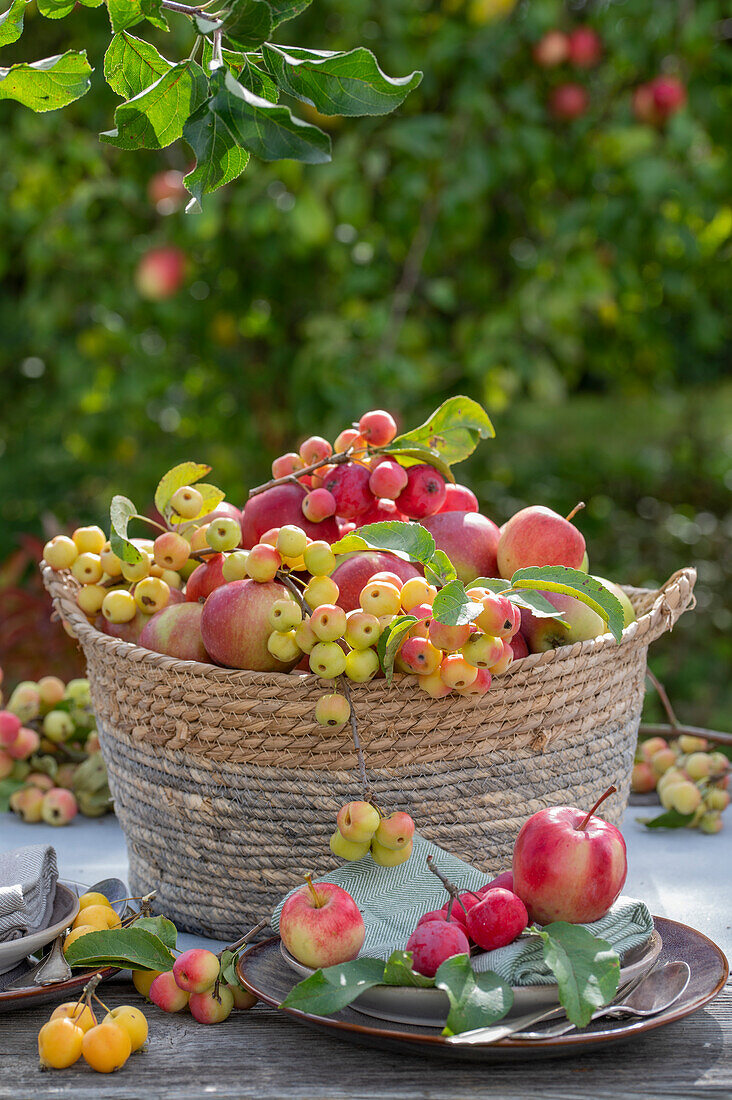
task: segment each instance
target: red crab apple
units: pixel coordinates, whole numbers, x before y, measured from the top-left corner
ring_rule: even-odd
[[[308,492],[302,485],[288,483],[270,488],[249,498],[242,510],[242,546],[246,549],[251,549],[268,530],[286,525],[294,525],[300,527],[308,537],[315,540],[336,541],[339,536],[338,526],[334,518],[330,517],[316,524],[304,518],[301,504]]]
[[[231,582],[215,589],[205,602],[201,619],[201,634],[204,646],[213,661],[226,667],[264,671],[287,671],[297,663],[298,659],[285,663],[281,662],[270,653],[267,643],[272,630],[269,621],[270,610],[276,601],[287,598],[287,590],[276,582],[260,583],[247,579]]]
[[[446,491],[446,483],[444,478],[435,468],[428,464],[419,464],[407,468],[407,484],[396,499],[397,508],[410,518],[419,520],[437,513],[444,503]]]
[[[428,977],[434,977],[441,964],[447,959],[456,955],[464,954],[468,955],[470,950],[469,942],[465,934],[454,921],[435,920],[419,924],[412,933],[405,948],[412,953],[412,963],[414,970]]]
[[[166,654],[181,660],[192,660],[207,663],[209,658],[201,637],[201,620],[203,608],[202,604],[186,602],[165,608],[153,616],[143,629],[139,639],[142,646],[156,652]]]
[[[566,806],[551,807],[535,813],[523,824],[516,841],[513,856],[514,889],[526,906],[531,920],[543,924],[558,920],[576,924],[596,921],[608,911],[620,893],[627,875],[626,845],[622,835],[615,826],[594,815],[598,807],[616,788],[611,785],[589,812]]]
[[[393,500],[386,498],[381,499],[374,499],[371,505],[355,519],[356,528],[372,523],[388,521],[399,521],[403,522],[407,521],[408,517],[399,511],[397,504]]]
[[[557,118],[564,120],[574,120],[586,112],[589,101],[588,93],[583,86],[575,83],[565,83],[556,87],[551,94],[549,102],[551,113]]]
[[[323,487],[334,496],[338,516],[351,521],[364,512],[373,504],[375,499],[369,487],[370,471],[358,463],[349,462],[334,466],[330,473],[323,480]]]
[[[446,483],[445,490],[445,498],[443,503],[437,514],[454,511],[478,513],[479,509],[478,501],[474,493],[468,487],[458,484]]]
[[[651,82],[654,106],[656,111],[663,121],[681,109],[686,100],[686,91],[684,86],[678,78],[671,76],[660,76]]]
[[[503,872],[479,889],[477,892],[481,897],[488,891],[498,887],[502,888],[511,892],[515,892],[512,872]]]
[[[339,595],[336,601],[344,610],[349,611],[360,607],[359,598],[362,590],[375,574],[384,571],[396,573],[403,582],[421,575],[413,564],[386,552],[374,551],[358,551],[342,559],[331,576],[339,588]]]
[[[135,284],[141,296],[153,302],[169,298],[175,294],[184,280],[186,268],[186,256],[179,248],[168,246],[149,250],[141,259],[135,273]]]
[[[511,943],[528,926],[528,913],[523,901],[514,893],[499,886],[495,886],[483,895],[480,901],[469,910],[467,916],[467,925],[470,937],[479,946],[486,950],[493,950]]]
[[[578,27],[569,34],[568,43],[569,60],[572,64],[581,68],[590,68],[597,65],[602,55],[602,41],[597,33],[591,27]]]
[[[223,573],[223,567],[225,558],[222,553],[208,555],[207,560],[196,567],[186,583],[186,600],[191,603],[202,602],[217,588],[227,583]]]
[[[480,513],[468,511],[450,511],[431,516],[419,522],[435,537],[436,546],[447,554],[454,566],[461,581],[467,584],[479,577],[493,577],[498,576],[496,554],[500,535],[498,526]]]
[[[176,170],[168,170],[157,173],[150,178],[148,185],[148,197],[159,213],[165,215],[173,213],[191,198],[185,187],[183,173]]]
[[[508,520],[501,532],[497,547],[497,562],[501,577],[510,579],[517,570],[528,566],[561,565],[577,569],[581,566],[586,548],[584,537],[574,524],[549,508],[541,506],[531,506],[521,510]]]
[[[453,923],[468,937],[468,932],[463,920],[459,917],[465,918],[465,913],[460,910],[460,917],[454,911],[449,917],[445,908],[429,911],[419,918],[416,927],[431,921],[441,921]]]
[[[356,958],[364,942],[365,928],[362,916],[353,898],[341,887],[328,882],[313,883],[310,875],[306,875],[306,884],[286,899],[280,914],[279,931],[284,946],[298,961],[313,968],[327,967]]]

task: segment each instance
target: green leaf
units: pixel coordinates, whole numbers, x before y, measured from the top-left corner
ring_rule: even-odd
[[[99,965],[115,965],[126,968],[167,971],[173,968],[174,957],[169,949],[158,936],[145,929],[133,927],[90,932],[74,941],[65,951],[65,957],[70,966],[91,967]]]
[[[206,475],[211,472],[211,467],[205,464],[196,463],[188,461],[177,465],[166,472],[159,482],[154,495],[154,503],[160,515],[164,517],[168,510],[172,496],[179,489],[189,485],[193,485]]]
[[[104,142],[126,150],[143,148],[158,149],[167,146],[182,136],[184,124],[205,99],[208,89],[207,81],[203,71],[197,63],[189,59],[172,66],[153,84],[128,101],[116,107],[114,119],[116,126],[114,130],[100,134],[100,139]]]
[[[313,0],[269,0],[269,6],[272,12],[273,22],[274,27],[301,14],[310,4]]]
[[[397,616],[382,632],[377,643],[377,654],[388,683],[393,679],[393,666],[396,655],[402,643],[412,626],[419,620],[413,615]]]
[[[107,0],[108,12],[113,33],[128,29],[144,19],[141,0]]]
[[[125,99],[132,99],[163,76],[173,66],[149,43],[124,31],[113,36],[104,58],[104,71],[105,79],[112,89]]]
[[[315,973],[294,986],[280,1007],[292,1008],[315,1015],[327,1016],[345,1007],[363,992],[383,982],[384,964],[382,960],[361,958],[356,960],[316,971]]]
[[[582,926],[558,920],[540,929],[532,926],[531,931],[540,935],[543,941],[543,958],[557,979],[560,1002],[566,1011],[567,1017],[577,1027],[587,1027],[594,1011],[607,1004],[616,994],[619,982],[620,966],[618,955],[608,942],[594,935]]]
[[[436,621],[449,625],[464,625],[470,623],[482,613],[483,609],[482,605],[467,595],[464,585],[460,580],[456,579],[449,582],[437,593],[432,606],[433,617]]]
[[[507,593],[507,598],[518,607],[530,610],[536,618],[554,618],[564,623],[565,618],[564,613],[557,610],[539,591],[525,590],[520,593],[516,592]]]
[[[442,550],[438,549],[429,562],[424,563],[425,577],[430,583],[440,586],[457,578],[457,574],[455,568],[446,553]]]
[[[616,641],[620,642],[624,626],[623,606],[611,590],[598,580],[578,570],[562,566],[540,566],[525,568],[517,571],[511,579],[511,587],[520,591],[524,589],[536,589],[567,594],[583,602],[599,615],[607,624]]]
[[[86,58],[86,52],[66,51],[68,52],[31,63],[19,63],[6,68],[0,68],[0,99],[13,99],[36,112],[44,112],[59,109],[80,98],[89,90],[92,69]]]
[[[412,965],[412,953],[407,951],[397,951],[391,955],[386,964],[382,981],[386,985],[406,987],[431,988],[435,985],[434,979],[425,976],[413,970]]]
[[[660,828],[680,828],[688,826],[695,816],[695,813],[683,814],[672,808],[653,818],[637,818],[636,820],[640,823],[651,829]]]
[[[477,588],[481,587],[500,594],[511,588],[511,583],[505,579],[499,578],[490,578],[480,577],[470,582],[471,588]]]
[[[426,447],[403,447],[395,448],[391,444],[385,449],[389,455],[395,457],[399,464],[407,468],[417,464],[430,464],[449,482],[455,483],[455,478],[449,465],[439,454],[436,450]]]
[[[310,103],[323,114],[347,116],[382,115],[394,110],[421,81],[422,73],[417,71],[404,78],[392,78],[383,73],[371,51],[361,46],[346,52],[332,52],[280,46],[267,43],[262,50],[264,62],[280,87],[290,95]]]
[[[450,1009],[442,1035],[448,1036],[492,1024],[507,1014],[513,1003],[513,991],[507,983],[492,971],[476,974],[471,967],[468,954],[452,956],[440,965],[435,976],[435,986],[447,993],[450,1003]]]
[[[177,929],[173,922],[164,916],[154,916],[150,917],[141,917],[134,921],[132,926],[136,929],[146,930],[159,938],[164,945],[172,950],[176,948],[177,944]]]
[[[121,495],[114,495],[110,507],[110,518],[111,528],[110,543],[112,551],[122,560],[130,564],[135,564],[142,560],[142,552],[128,539],[127,530],[130,519],[137,515],[137,509],[132,501]]]
[[[257,49],[272,33],[272,16],[269,5],[263,0],[230,0],[228,13],[223,20],[223,36],[241,49]]]
[[[242,146],[264,160],[292,159],[310,163],[323,163],[330,160],[330,138],[318,128],[293,117],[287,107],[277,106],[257,96],[241,84],[227,71],[222,85],[210,104],[210,110],[217,115],[225,129],[229,131],[232,142]]]
[[[366,549],[373,549],[397,552],[423,564],[432,560],[435,554],[435,542],[431,533],[417,523],[407,523],[392,520],[366,525],[347,535],[332,545],[333,552],[337,554]]]
[[[25,781],[21,779],[6,778],[0,781],[0,812],[7,812],[9,809],[10,798],[16,790],[20,789],[24,786]]]
[[[277,103],[279,98],[279,90],[270,75],[246,58],[245,62],[239,74],[239,81],[257,96],[273,103]],[[231,66],[231,62],[227,60],[228,52],[224,50],[223,55],[225,61]],[[232,54],[231,57],[238,56]]]
[[[434,449],[450,465],[460,462],[473,452],[479,440],[495,436],[494,428],[485,410],[474,400],[462,395],[447,399],[428,419],[424,424],[413,430],[396,437],[384,451],[389,452],[396,450],[408,443],[416,444]]]
[[[210,98],[188,119],[183,128],[183,136],[191,148],[196,158],[195,168],[185,177],[185,185],[197,203],[202,204],[203,196],[230,182],[239,176],[247,166],[250,154],[239,145],[217,115],[210,110]]]
[[[170,522],[174,524],[195,522],[206,515],[215,510],[225,497],[225,493],[214,485],[199,482],[195,486],[201,494],[203,499],[202,505],[198,515],[192,519],[187,519],[178,515],[173,512],[170,516]]]
[[[196,28],[200,34],[205,36],[210,34],[220,26],[220,20],[209,18],[198,14],[193,17]]]
[[[73,10],[76,5],[76,0],[37,0],[37,6],[40,14],[49,19],[60,19],[65,17]]]
[[[0,15],[0,46],[12,44],[21,37],[23,30],[25,7],[28,0],[14,0],[10,8]]]

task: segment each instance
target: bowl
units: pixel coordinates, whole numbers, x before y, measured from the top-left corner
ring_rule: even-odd
[[[57,882],[53,908],[48,926],[41,930],[16,939],[0,942],[0,974],[6,973],[28,956],[35,953],[54,940],[62,932],[71,925],[79,911],[79,900],[74,891],[63,883]]]

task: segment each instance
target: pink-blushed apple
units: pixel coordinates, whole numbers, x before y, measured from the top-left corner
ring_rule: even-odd
[[[348,892],[335,884],[325,882],[313,883],[309,874],[305,885],[287,898],[280,913],[279,931],[284,947],[300,962],[314,969],[336,965],[356,958],[365,940],[365,928],[363,918],[354,900]]]
[[[442,512],[419,521],[435,538],[436,546],[447,554],[455,567],[458,577],[465,585],[479,577],[498,577],[496,553],[499,541],[499,528],[490,519],[477,512],[461,511]]]
[[[445,488],[445,498],[437,514],[453,511],[470,512],[476,513],[480,511],[477,499],[474,493],[468,487],[458,484],[446,483]]]
[[[336,601],[344,610],[350,611],[360,607],[359,598],[362,590],[375,574],[383,571],[394,572],[403,581],[420,576],[420,572],[413,564],[386,552],[376,551],[358,551],[342,559],[331,576],[338,586],[340,595]]]
[[[202,640],[201,633],[202,604],[185,602],[165,608],[153,616],[143,629],[140,636],[140,645],[153,651],[171,656],[181,660],[191,660],[208,663],[209,658]]]
[[[400,511],[395,501],[386,498],[376,500],[362,513],[354,520],[356,528],[377,522],[394,521],[407,522],[409,518]]]
[[[445,908],[437,910],[432,910],[422,915],[418,921],[416,927],[434,920],[453,923],[468,937],[467,927],[464,922],[465,914],[461,909],[460,913],[462,920],[456,913],[448,914]]]
[[[111,623],[100,614],[95,620],[95,627],[109,636],[135,644],[139,643],[140,636],[145,626],[153,616],[143,613],[138,608],[132,620],[124,623]]]
[[[581,26],[576,28],[569,34],[568,43],[569,60],[575,66],[581,68],[590,68],[596,66],[602,57],[602,41],[597,33],[591,27]]]
[[[543,68],[555,67],[568,59],[569,55],[569,43],[568,36],[559,30],[549,30],[533,47],[532,54],[537,64]]]
[[[289,483],[276,486],[249,498],[242,510],[242,546],[246,549],[250,549],[259,542],[264,534],[273,528],[288,525],[294,525],[300,527],[310,539],[326,541],[331,543],[337,540],[339,536],[338,524],[333,516],[314,524],[303,516],[302,503],[308,490],[300,484]]]
[[[526,906],[531,920],[542,924],[562,920],[572,923],[594,922],[606,914],[619,895],[627,875],[627,858],[624,838],[616,827],[595,815],[595,810],[616,788],[612,785],[588,812],[568,806],[551,807],[537,812],[526,821],[518,834],[513,853],[513,874],[515,890]]]
[[[375,498],[369,487],[370,470],[357,463],[349,462],[333,466],[332,471],[323,479],[323,487],[331,493],[335,499],[338,516],[348,520],[353,520],[375,503]]]
[[[175,170],[168,170],[157,173],[151,177],[148,183],[148,198],[160,214],[167,215],[173,213],[189,200],[190,196],[183,182],[184,177],[182,172]]]
[[[272,629],[269,623],[269,615],[274,602],[287,598],[287,589],[275,582],[261,583],[247,579],[228,583],[215,589],[204,603],[201,621],[201,636],[207,652],[214,662],[227,667],[260,671],[288,671],[299,661],[299,657],[289,662],[282,662],[271,654],[267,645]]]
[[[454,921],[433,920],[419,924],[412,933],[406,944],[406,950],[412,954],[412,965],[414,970],[428,977],[434,977],[441,964],[447,959],[456,955],[469,954],[470,946],[466,935]]]
[[[135,273],[135,284],[141,296],[152,301],[159,301],[173,296],[181,286],[185,277],[187,261],[185,255],[179,248],[172,246],[150,249],[141,259]]]
[[[205,601],[215,589],[227,583],[223,573],[223,568],[225,557],[221,552],[207,556],[206,560],[196,567],[187,582],[185,597],[187,601],[192,603]]]
[[[497,547],[497,562],[501,578],[510,579],[517,570],[530,566],[561,565],[578,569],[582,563],[586,547],[584,537],[574,524],[549,508],[541,506],[531,506],[521,510],[511,517],[503,527]]]
[[[482,897],[489,890],[499,887],[511,892],[515,892],[514,888],[513,873],[509,871],[501,873],[488,883],[478,889],[477,893]]]
[[[582,85],[575,83],[564,83],[556,87],[550,95],[549,104],[551,113],[560,120],[571,121],[583,115],[587,110],[589,103],[589,97],[587,91]]]
[[[220,964],[218,957],[211,951],[201,948],[192,948],[185,951],[176,958],[173,967],[173,975],[179,988],[190,993],[201,993],[212,987],[219,976]]]
[[[584,603],[566,594],[550,592],[540,593],[559,611],[564,614],[564,621],[558,619],[536,616],[529,610],[521,608],[521,630],[532,653],[544,652],[565,645],[570,645],[597,637],[607,632],[607,627],[603,619]]]

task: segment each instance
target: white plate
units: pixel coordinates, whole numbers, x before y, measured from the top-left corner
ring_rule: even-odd
[[[441,990],[430,988],[397,987],[381,985],[364,992],[350,1006],[366,1015],[393,1022],[423,1026],[444,1027],[449,1007],[447,995]],[[558,1004],[557,987],[553,985],[513,986],[514,1002],[508,1017],[550,1008]],[[647,942],[626,954],[622,961],[620,981],[624,983],[641,975],[655,963],[661,951],[662,943],[660,935],[655,929]],[[291,955],[280,941],[280,949],[285,962],[302,977],[313,975],[314,971],[300,963]]]
[[[62,932],[71,925],[79,911],[79,901],[75,892],[70,888],[59,881],[56,886],[56,891],[50,925],[40,931],[14,940],[0,942],[0,974],[6,973],[29,955],[33,954],[54,940]]]

